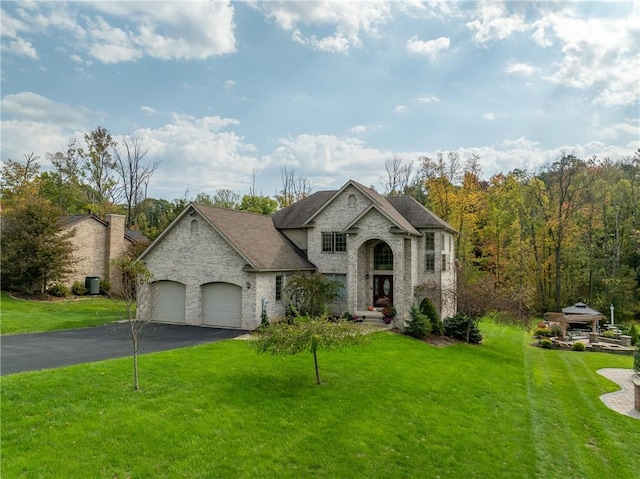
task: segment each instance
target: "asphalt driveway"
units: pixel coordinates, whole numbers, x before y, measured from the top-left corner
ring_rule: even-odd
[[[131,355],[131,338],[128,323],[114,323],[103,326],[52,332],[10,335],[0,337],[0,374],[5,375],[28,371],[33,371],[127,356]],[[140,354],[179,348],[214,342],[234,338],[248,331],[153,323],[149,323],[140,334]]]

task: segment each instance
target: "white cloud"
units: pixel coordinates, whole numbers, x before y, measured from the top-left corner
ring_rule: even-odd
[[[5,13],[3,9],[3,26],[7,25],[9,33],[14,36],[23,31],[49,32],[53,30],[65,32],[74,37],[78,46],[103,63],[115,63],[135,60],[148,56],[165,60],[176,59],[203,59],[235,52],[234,9],[230,2],[215,1],[165,2],[142,1],[138,2],[89,2],[77,3],[45,2],[30,4],[30,8],[20,9],[21,19],[8,18],[4,21]]]
[[[526,76],[530,76],[539,71],[539,68],[529,65],[525,63],[519,63],[511,62],[513,63],[508,63],[504,69],[505,73]]]
[[[2,97],[1,105],[2,109],[3,117],[10,117],[19,121],[45,122],[58,124],[61,129],[76,129],[85,127],[95,115],[88,109],[84,107],[73,107],[69,105],[58,103],[32,92],[22,92]]]
[[[425,97],[419,97],[418,100],[419,103],[433,103],[438,102],[441,100],[436,96],[429,96]]]
[[[349,129],[349,132],[356,135],[361,135],[373,132],[378,131],[383,127],[380,125],[357,125]]]
[[[362,36],[366,35],[374,37],[378,35],[378,26],[390,19],[393,5],[388,2],[375,0],[371,2],[331,1],[298,2],[276,1],[253,3],[253,7],[261,11],[268,18],[275,22],[282,30],[291,32],[292,38],[295,42],[307,45],[322,51],[341,53],[347,53],[351,47],[359,47],[362,43]],[[320,35],[313,33],[313,29],[325,30],[328,28],[333,30],[332,34]]]
[[[3,43],[2,50],[6,53],[15,55],[28,57],[34,59],[38,59],[37,53],[31,42],[25,40],[21,38],[17,38],[14,40],[12,40],[7,43]]]
[[[229,90],[233,89],[234,86],[235,88],[236,82],[232,80],[228,80],[224,82],[224,86],[225,90]]]
[[[156,110],[151,107],[147,106],[142,106],[140,109],[142,112],[148,115],[154,115],[156,114]]]
[[[406,44],[408,51],[418,54],[428,56],[432,61],[449,49],[450,43],[450,39],[446,37],[440,37],[434,40],[424,41],[419,40],[417,36],[414,36],[407,41]]]
[[[484,119],[489,121],[493,121],[497,118],[496,117],[495,113],[489,112],[487,114],[486,112],[483,116]]]
[[[401,114],[407,111],[408,109],[408,107],[404,105],[398,105],[394,108],[394,112],[397,114]]]
[[[492,1],[488,2],[483,2],[479,5],[476,15],[480,18],[465,24],[469,29],[475,31],[473,38],[474,43],[485,44],[497,40],[503,40],[510,37],[512,34],[528,30],[530,26],[526,24],[523,15],[518,13],[508,13],[504,4],[497,2]]]

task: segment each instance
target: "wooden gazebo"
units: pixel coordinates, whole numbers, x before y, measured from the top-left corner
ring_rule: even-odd
[[[598,323],[601,319],[605,319],[604,315],[598,311],[591,308],[583,302],[579,302],[571,306],[563,308],[561,313],[549,312],[544,315],[545,320],[558,323],[562,328],[563,334],[565,334],[569,324],[591,324],[592,328],[592,332],[597,332],[598,327]]]

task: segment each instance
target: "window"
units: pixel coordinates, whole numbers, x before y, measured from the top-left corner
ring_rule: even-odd
[[[449,254],[442,254],[442,270],[443,272],[448,270]]]
[[[278,301],[282,299],[282,292],[283,276],[281,275],[276,275],[275,280],[275,300]]]
[[[426,253],[425,260],[425,267],[426,271],[435,271],[435,253],[431,252],[432,253]]]
[[[190,231],[191,235],[197,235],[198,233],[198,221],[195,219],[193,219],[190,223]]]
[[[324,274],[325,278],[339,283],[337,301],[346,301],[346,274]]]
[[[355,208],[356,206],[356,197],[354,194],[350,194],[348,198],[348,204],[349,208]]]
[[[346,234],[337,232],[322,232],[322,252],[346,252]]]
[[[393,270],[393,253],[389,245],[385,243],[380,243],[374,247],[374,270]]]
[[[435,271],[435,233],[431,232],[432,233],[425,233],[425,271]]]

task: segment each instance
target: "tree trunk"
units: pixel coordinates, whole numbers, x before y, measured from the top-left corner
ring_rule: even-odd
[[[316,349],[314,348],[312,351],[314,359],[315,370],[317,383],[319,386],[321,383],[319,372]]]

